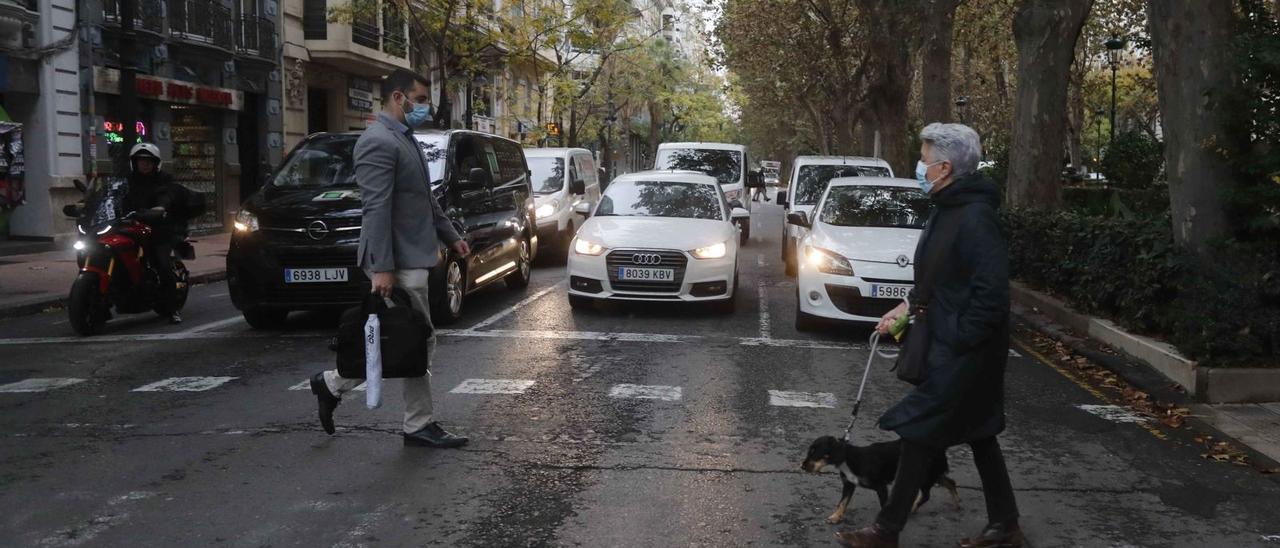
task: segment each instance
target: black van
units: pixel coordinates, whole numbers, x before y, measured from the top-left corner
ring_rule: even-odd
[[[370,281],[357,265],[357,250],[361,226],[360,192],[354,178],[353,151],[359,132],[312,134],[293,149],[274,176],[243,204],[236,218],[226,262],[231,300],[254,328],[279,327],[290,311],[342,308],[357,305],[369,291]],[[514,141],[470,130],[416,132],[416,139],[428,163],[432,189],[448,217],[473,250],[464,260],[445,248],[431,276],[432,320],[441,325],[460,319],[466,294],[501,279],[515,291],[527,287],[537,243],[529,173],[521,146]]]

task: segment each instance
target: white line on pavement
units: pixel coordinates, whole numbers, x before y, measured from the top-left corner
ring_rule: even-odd
[[[682,391],[681,387],[654,385],[616,384],[610,389],[609,396],[613,398],[648,399],[654,399],[666,401],[679,401],[682,397]]]
[[[78,378],[32,378],[12,383],[0,385],[0,393],[32,393],[43,392],[76,384],[83,382],[88,379]]]
[[[1084,405],[1077,405],[1078,408],[1106,420],[1119,423],[1143,423],[1149,420],[1125,407],[1113,405]]]
[[[225,296],[229,295],[229,292],[219,292],[221,293],[217,293],[211,294],[206,296],[206,298],[216,298]]]
[[[132,392],[158,392],[171,391],[194,392],[205,391],[222,385],[238,377],[214,376],[216,377],[175,377],[155,382],[133,389]]]
[[[448,335],[464,337],[523,338],[530,339],[556,339],[641,342],[683,343],[700,341],[703,337],[661,334],[596,332],[582,331],[504,330],[473,331],[465,330],[452,332]]]
[[[470,327],[467,331],[475,331],[489,326],[499,321],[523,307],[533,302],[549,293],[558,289],[566,284],[568,280],[563,280],[553,285],[543,289],[505,309]]]
[[[768,308],[766,284],[762,279],[758,286],[759,328],[759,335],[761,339],[766,340],[771,339],[771,320]]]
[[[773,406],[788,407],[821,408],[836,408],[836,402],[834,394],[822,392],[814,393],[794,391],[768,390],[769,398],[769,404]]]
[[[196,326],[181,332],[182,333],[200,333],[214,330],[231,325],[244,323],[243,317],[239,315],[228,318]]]
[[[1015,350],[1011,348],[1009,350],[1009,356],[1011,357],[1018,358],[1022,358],[1023,356]]]
[[[466,379],[450,391],[450,393],[461,394],[522,394],[536,383],[532,380],[518,379]]]
[[[738,341],[741,346],[760,346],[794,348],[825,349],[848,350],[863,350],[867,349],[867,345],[860,343],[844,343],[832,341],[786,339],[740,338],[739,338]]]
[[[765,266],[765,260],[763,255],[757,255],[757,264],[760,268]],[[762,284],[763,286],[763,281]]]

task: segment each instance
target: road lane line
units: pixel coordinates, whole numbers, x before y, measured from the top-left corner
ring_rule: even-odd
[[[200,333],[215,330],[222,327],[239,323],[244,323],[243,317],[239,315],[228,318],[196,326],[180,332],[181,333]]]
[[[535,380],[519,379],[473,379],[465,380],[449,392],[456,394],[522,394],[535,384]]]
[[[654,385],[616,384],[610,389],[609,397],[616,398],[641,399],[653,399],[665,401],[678,401],[682,399],[682,391],[681,387]]]
[[[77,384],[88,380],[81,378],[32,378],[8,384],[0,385],[0,393],[39,393]]]
[[[765,260],[763,255],[757,255],[757,263],[758,267],[764,267],[765,265]]]
[[[835,408],[837,401],[834,394],[822,392],[813,393],[796,391],[768,390],[770,406],[813,408]]]
[[[1125,407],[1114,405],[1095,405],[1082,404],[1074,406],[1080,409],[1102,419],[1118,423],[1146,423],[1149,419],[1138,414]]]
[[[510,330],[499,330],[477,331],[465,330],[451,333],[451,336],[538,339],[559,339],[634,342],[688,343],[703,340],[701,336],[691,336],[660,334],[574,331]]]
[[[130,392],[164,392],[168,391],[197,392],[206,391],[218,387],[238,377],[219,376],[217,377],[177,377],[166,379],[135,388]]]
[[[758,282],[759,322],[759,335],[760,339],[767,340],[771,339],[771,318],[768,308],[766,282],[762,280]]]
[[[528,305],[549,293],[558,289],[567,284],[567,280],[562,280],[555,284],[531,295],[509,307],[470,327],[466,331],[475,331],[489,326],[499,321],[523,307]]]
[[[216,298],[225,296],[229,295],[229,292],[219,292],[221,293],[217,293],[211,294],[206,296],[206,298]]]

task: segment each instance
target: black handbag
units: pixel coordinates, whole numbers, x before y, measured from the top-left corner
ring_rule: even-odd
[[[930,247],[923,263],[915,266],[919,269],[924,263],[930,266],[928,273],[916,287],[914,303],[910,303],[909,313],[912,319],[907,328],[898,358],[893,369],[900,380],[917,386],[926,380],[928,375],[928,358],[932,337],[928,327],[927,308],[939,273],[942,269],[943,263],[939,262],[948,254],[955,241],[957,231],[949,228],[934,245]],[[929,229],[931,238],[939,217],[934,217],[935,225]]]
[[[394,288],[391,299],[394,306],[388,306],[385,299],[371,293],[360,306],[343,311],[339,324],[338,332],[330,347],[336,352],[337,368],[339,375],[344,378],[366,378],[365,327],[371,313],[377,316],[380,330],[379,345],[381,354],[383,378],[400,378],[421,377],[427,374],[429,354],[429,340],[434,332],[424,313],[413,308],[411,299],[404,289]]]

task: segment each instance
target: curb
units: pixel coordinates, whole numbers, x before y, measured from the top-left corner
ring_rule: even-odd
[[[27,301],[0,308],[0,318],[11,318],[39,313],[51,307],[65,307],[67,297],[65,295],[51,296],[45,296],[35,297]],[[226,279],[226,270],[218,270],[189,276],[189,284],[195,285],[221,281]]]
[[[1111,321],[1078,313],[1059,299],[1031,289],[1017,282],[1011,282],[1011,295],[1014,302],[1038,312],[1076,332],[1115,349],[1152,369],[1180,386],[1198,402],[1211,403],[1247,403],[1280,401],[1280,369],[1256,368],[1236,368],[1220,369],[1200,367],[1196,362],[1181,355],[1172,345],[1152,338],[1128,333]],[[1124,377],[1110,360],[1096,360]]]

